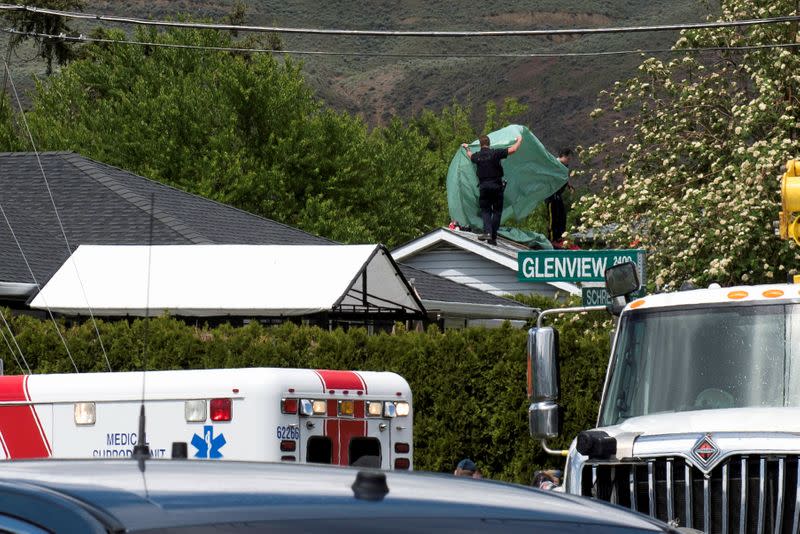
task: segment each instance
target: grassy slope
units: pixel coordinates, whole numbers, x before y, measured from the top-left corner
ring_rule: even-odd
[[[523,120],[551,150],[564,145],[587,145],[603,138],[603,132],[587,118],[599,91],[632,74],[641,59],[636,54],[623,56],[555,58],[497,59],[355,57],[351,56],[301,56],[309,81],[321,97],[335,107],[362,114],[371,124],[383,124],[393,116],[407,117],[425,108],[437,109],[454,101],[475,106],[475,125],[482,124],[481,110],[486,100],[513,96],[530,106]],[[247,0],[247,23],[298,27],[460,30],[590,27],[672,23],[702,20],[709,11],[702,0],[674,0],[668,3],[645,0],[543,0],[534,5],[525,0],[510,0],[477,12],[473,3],[436,0],[320,2],[316,0]],[[287,50],[317,50],[399,54],[424,53],[567,52],[669,47],[675,37],[674,32],[552,38],[365,38],[289,35],[283,37]],[[122,3],[109,0],[89,0],[85,11],[167,19],[186,12],[195,17],[220,18],[230,11],[233,0],[132,0]],[[25,77],[30,80],[31,62],[17,62]]]

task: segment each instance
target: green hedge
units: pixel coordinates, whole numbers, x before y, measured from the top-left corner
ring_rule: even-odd
[[[254,323],[238,328],[225,325],[214,328],[197,328],[168,317],[147,321],[140,320],[97,323],[112,368],[117,371],[142,369],[144,338],[148,336],[147,365],[148,369],[178,369],[265,366],[395,371],[407,379],[414,395],[415,435],[415,468],[424,470],[451,472],[458,460],[469,455],[488,476],[528,484],[535,468],[561,465],[563,460],[545,455],[528,434],[527,421],[525,331],[505,326],[498,329],[472,328],[442,332],[434,326],[423,332],[406,332],[400,327],[392,334],[369,335],[363,328],[330,331],[288,323],[269,327]],[[566,446],[578,430],[594,424],[608,352],[608,323],[596,323],[597,318],[567,318],[558,320],[561,342],[562,401],[566,409],[565,434],[551,445]],[[29,366],[37,373],[73,372],[73,367],[52,323],[21,315],[14,317],[5,312]],[[58,324],[80,372],[108,370],[92,322],[75,326]],[[21,372],[4,342],[3,353],[8,374]]]

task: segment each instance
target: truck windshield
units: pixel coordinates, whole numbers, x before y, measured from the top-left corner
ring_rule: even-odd
[[[741,407],[767,407],[800,406],[800,305],[724,306],[629,312],[622,317],[614,353],[609,384],[604,397],[600,420],[601,427],[617,424],[628,418],[656,413]]]

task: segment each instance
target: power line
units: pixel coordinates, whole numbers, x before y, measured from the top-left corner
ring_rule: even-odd
[[[4,331],[0,328],[0,334],[5,342],[8,349],[10,351],[15,362],[20,369],[24,375],[27,367],[27,374],[31,374],[30,369],[26,361],[24,369],[20,362],[20,361],[10,343]],[[16,339],[13,335],[13,331],[11,333],[16,345]],[[19,355],[22,355],[21,351]],[[2,314],[1,310],[0,314]],[[24,362],[24,355],[23,360]]]
[[[538,30],[457,31],[369,30],[303,28],[188,22],[140,19],[140,18],[67,11],[10,4],[0,4],[0,11],[19,11],[58,16],[68,18],[147,26],[235,31],[299,34],[395,37],[497,37],[520,36],[553,36],[652,32],[739,27],[800,21],[799,15],[744,20],[673,24],[665,25],[562,29]]]
[[[12,90],[20,111],[22,120],[29,138],[32,147],[53,208],[63,237],[66,244],[68,258],[67,262],[72,262],[84,299],[88,302],[84,286],[73,257],[71,248],[50,187],[41,159],[26,118],[23,107],[7,62],[4,59],[4,65]],[[50,309],[45,300],[45,305],[58,335],[63,343],[68,356],[77,374],[78,368],[67,343],[60,330]],[[41,287],[35,277],[21,246],[14,233],[9,220],[3,211],[3,216],[10,230],[37,287],[41,292]],[[99,341],[102,352],[109,370],[112,370],[91,306],[89,306],[90,317]]]
[[[118,44],[166,48],[245,53],[266,53],[290,55],[339,56],[406,58],[555,58],[613,56],[635,54],[652,54],[727,51],[750,51],[755,50],[800,47],[800,43],[777,43],[753,45],[675,48],[649,49],[632,49],[608,51],[578,52],[482,53],[392,53],[349,51],[289,50],[262,48],[232,47],[153,42],[145,41],[88,37],[83,35],[73,36],[20,31],[9,28],[0,29],[4,33],[24,36],[84,43]]]
[[[27,374],[31,374],[31,370],[24,356],[24,354],[9,324],[6,319],[4,314],[0,311],[0,316],[2,319],[2,321],[8,331],[10,336],[14,343],[25,366],[24,368],[20,365],[19,361],[16,356],[4,333],[3,334],[4,339],[8,345],[9,350],[11,350],[15,360],[18,366],[24,374],[27,368]]]

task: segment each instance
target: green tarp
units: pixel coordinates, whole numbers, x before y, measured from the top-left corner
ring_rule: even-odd
[[[562,187],[568,180],[568,170],[556,157],[549,153],[537,138],[523,125],[510,125],[489,134],[492,148],[502,148],[512,146],[517,136],[522,136],[522,143],[517,152],[504,159],[502,163],[507,184],[504,194],[504,207],[501,220],[501,224],[511,220],[522,221],[546,198]],[[468,158],[464,149],[460,147],[450,163],[447,178],[447,191],[450,220],[482,230],[483,224],[478,203],[479,191],[475,165]],[[476,139],[470,145],[470,150],[476,153],[479,149],[479,144]],[[546,241],[545,237],[538,234],[541,238],[536,237],[526,240],[532,243]],[[510,228],[500,234],[515,240],[511,235]],[[536,234],[531,231],[525,234]],[[550,248],[543,245],[539,248]]]
[[[553,247],[549,240],[542,234],[531,231],[510,227],[505,227],[501,226],[498,231],[498,235],[529,247],[533,249],[542,249],[551,250]]]

